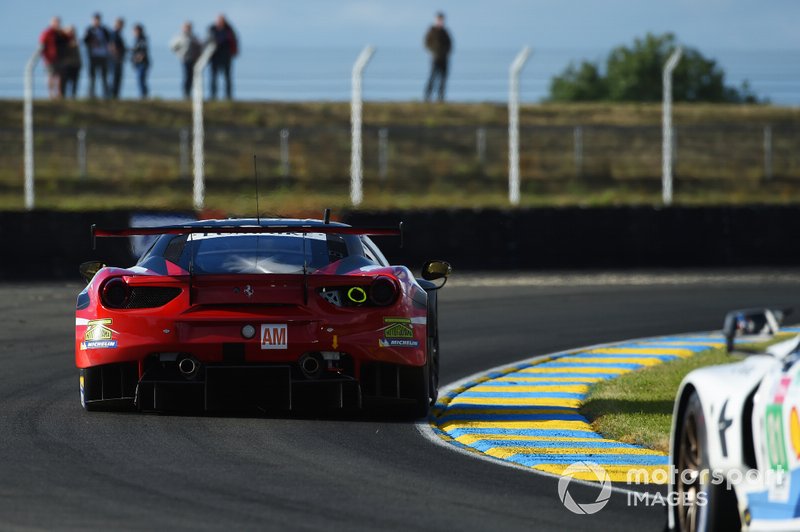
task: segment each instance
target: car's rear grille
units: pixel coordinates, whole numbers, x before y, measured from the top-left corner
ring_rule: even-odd
[[[131,287],[130,295],[125,306],[122,308],[128,309],[151,308],[161,307],[171,301],[179,295],[181,291],[179,288],[167,287]]]

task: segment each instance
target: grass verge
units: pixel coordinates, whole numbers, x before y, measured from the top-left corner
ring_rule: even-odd
[[[678,359],[642,370],[629,373],[617,378],[603,381],[592,387],[580,412],[592,423],[593,429],[607,438],[638,445],[668,453],[674,400],[681,381],[691,371],[698,368],[735,362],[741,360],[741,356],[727,354],[724,348],[713,348],[684,359]],[[772,344],[790,338],[790,334],[782,335],[769,342],[745,346],[751,349],[763,349]]]
[[[173,101],[36,101],[34,105],[34,156],[36,207],[63,210],[130,208],[183,210],[192,207],[191,104]],[[272,202],[268,208],[291,214],[349,205],[351,154],[350,108],[347,102],[210,102],[204,106],[206,207],[232,213],[253,212],[253,156],[257,154],[263,195]],[[364,210],[443,207],[484,208],[508,206],[508,114],[506,106],[491,103],[431,105],[404,102],[369,102],[364,106],[363,161]],[[570,206],[661,205],[661,108],[659,104],[586,104],[523,105],[521,109],[520,157],[521,207]],[[674,204],[678,205],[797,204],[800,197],[800,109],[757,105],[712,105],[676,104],[674,118],[677,128]],[[24,148],[21,134],[23,102],[0,99],[0,210],[23,210]],[[764,125],[770,125],[772,144],[768,166],[764,162]]]

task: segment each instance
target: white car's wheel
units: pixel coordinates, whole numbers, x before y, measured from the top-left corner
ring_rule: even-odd
[[[676,444],[676,469],[675,490],[677,494],[676,512],[678,529],[682,531],[689,531],[694,532],[699,530],[700,512],[701,507],[698,503],[701,493],[708,488],[702,484],[704,477],[703,470],[708,471],[706,429],[705,419],[700,401],[696,393],[692,393],[688,401],[681,420],[678,426],[680,430]]]
[[[674,488],[677,498],[674,510],[675,523],[680,531],[740,530],[741,525],[735,491],[724,483],[720,484],[711,483],[712,473],[709,463],[707,432],[708,428],[700,400],[696,393],[692,392],[688,399],[678,426],[675,453],[675,484]]]

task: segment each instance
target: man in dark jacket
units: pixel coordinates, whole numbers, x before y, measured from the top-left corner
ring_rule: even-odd
[[[127,49],[123,37],[124,20],[121,18],[116,18],[110,40],[110,64],[112,73],[111,88],[111,97],[115,99],[119,99],[122,79],[123,66]]]
[[[95,98],[95,79],[98,75],[103,87],[103,96],[109,98],[109,85],[107,80],[110,42],[110,33],[107,28],[102,25],[100,13],[94,13],[92,25],[87,28],[83,41],[87,48],[87,53],[89,60],[89,74],[90,78],[89,93],[90,98]]]
[[[217,78],[219,73],[223,74],[225,79],[226,97],[228,100],[232,100],[231,66],[233,58],[238,54],[238,42],[234,31],[223,15],[218,15],[216,23],[210,26],[208,41],[216,43],[216,48],[210,59],[211,67],[211,98],[216,100],[217,92]]]
[[[431,53],[432,59],[432,66],[430,75],[425,92],[425,101],[430,101],[436,83],[438,80],[438,101],[444,101],[445,88],[448,72],[448,60],[452,47],[452,42],[449,34],[444,25],[444,13],[437,13],[434,25],[430,27],[425,38],[425,47]]]

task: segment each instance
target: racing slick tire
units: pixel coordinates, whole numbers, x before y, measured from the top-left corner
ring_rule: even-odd
[[[408,406],[407,414],[414,419],[418,419],[427,417],[430,409],[430,385],[431,379],[430,375],[431,365],[431,357],[429,356],[426,364],[419,368],[414,368],[414,382],[412,384],[413,393],[411,394],[413,398],[413,403]]]
[[[439,342],[438,333],[433,337],[428,338],[429,376],[429,393],[430,405],[434,405],[438,398],[439,376]]]
[[[724,483],[717,485],[711,483],[712,474],[708,460],[707,426],[700,399],[696,392],[692,391],[688,398],[678,421],[673,465],[675,482],[676,504],[670,506],[678,531],[688,531],[737,530],[741,529],[735,492]],[[702,495],[705,494],[705,502]]]

